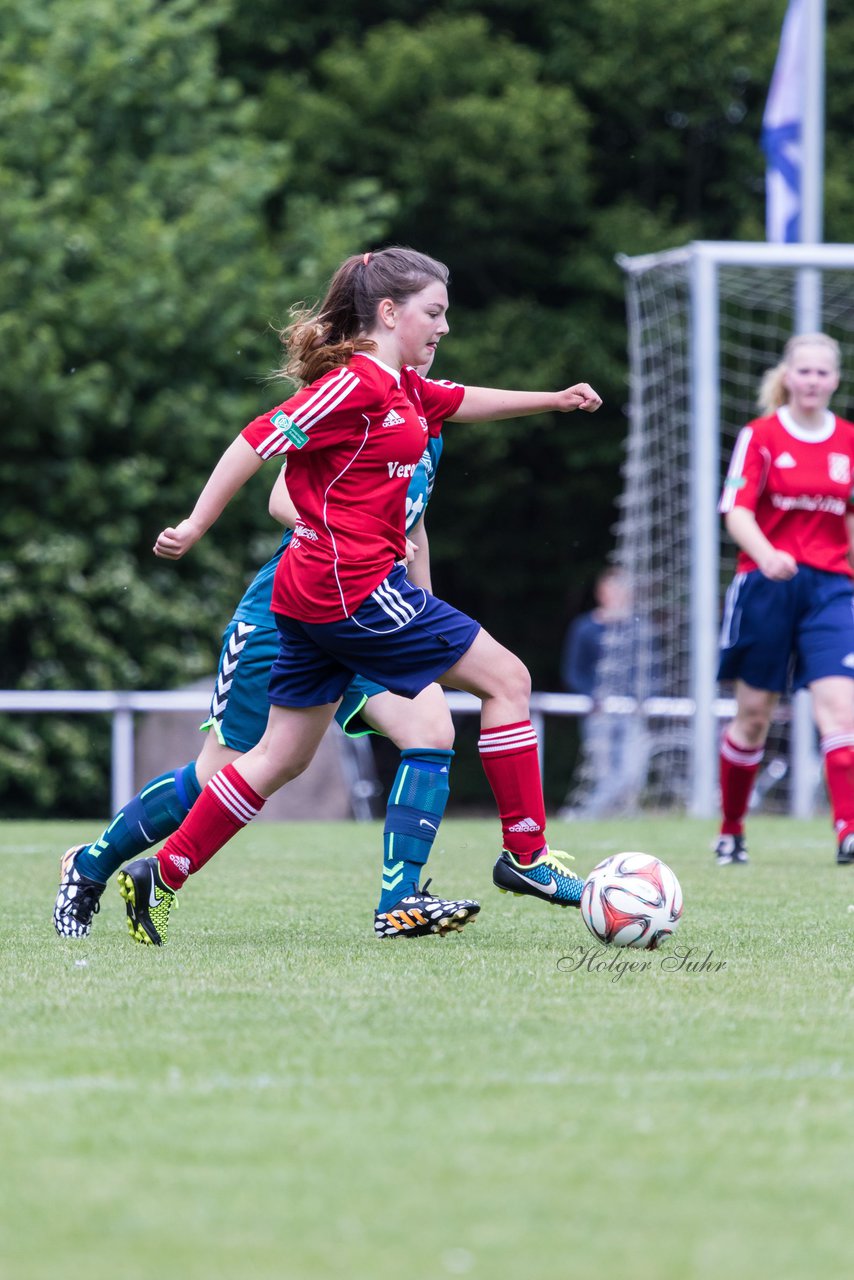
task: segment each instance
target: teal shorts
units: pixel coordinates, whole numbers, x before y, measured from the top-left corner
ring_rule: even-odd
[[[221,744],[242,753],[249,751],[257,744],[266,729],[269,711],[268,688],[271,668],[279,649],[279,635],[275,625],[253,624],[232,620],[224,633],[216,681],[212,695],[209,718],[200,726],[202,730],[214,729]]]
[[[379,732],[364,720],[361,714],[362,709],[369,698],[388,691],[383,686],[362,676],[355,675],[345,691],[338,709],[334,717],[344,733],[351,737],[359,737]]]

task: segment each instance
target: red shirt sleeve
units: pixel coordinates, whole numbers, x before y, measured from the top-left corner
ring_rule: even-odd
[[[757,423],[750,423],[740,431],[733,450],[718,509],[721,514],[725,514],[737,507],[743,507],[755,512],[758,499],[766,483],[771,455],[757,434]]]
[[[428,426],[430,436],[439,436],[443,422],[454,415],[459,408],[465,395],[465,386],[445,380],[433,380],[424,378],[411,368],[407,372],[420,401]]]
[[[308,451],[327,442],[330,432],[336,432],[343,421],[351,421],[354,412],[358,412],[365,395],[360,376],[345,365],[330,372],[271,410],[250,422],[241,434],[262,458],[266,459],[294,448]]]

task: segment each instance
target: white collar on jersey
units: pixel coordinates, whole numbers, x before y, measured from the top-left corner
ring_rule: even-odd
[[[823,425],[817,430],[809,430],[799,425],[794,419],[788,407],[784,405],[777,409],[777,415],[785,430],[798,440],[809,443],[813,443],[825,441],[832,435],[835,428],[836,420],[835,415],[829,411],[825,411]]]
[[[386,364],[370,353],[363,351],[357,351],[354,353],[372,361],[396,380],[396,384],[400,385],[401,375],[399,370],[396,370]]]

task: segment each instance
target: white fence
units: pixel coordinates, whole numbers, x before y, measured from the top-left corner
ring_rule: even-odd
[[[0,713],[97,713],[110,715],[112,720],[111,811],[116,813],[134,792],[134,716],[139,713],[197,713],[202,719],[209,710],[210,691],[201,689],[174,691],[28,691],[0,690]],[[540,746],[541,768],[545,757],[545,721],[547,716],[577,716],[586,714],[593,706],[589,697],[565,693],[534,692],[531,697],[531,718]],[[650,698],[643,703],[642,712],[649,719],[660,717],[683,718],[689,726],[695,713],[692,699]],[[453,715],[479,714],[480,702],[473,695],[448,691],[446,696]],[[630,714],[638,710],[633,699],[612,697],[605,700],[604,710],[618,714]],[[716,699],[713,711],[720,721],[733,715],[734,705],[732,699]]]

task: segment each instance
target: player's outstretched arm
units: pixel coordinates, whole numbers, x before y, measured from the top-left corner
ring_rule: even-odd
[[[579,383],[556,392],[531,392],[467,386],[460,406],[449,421],[475,422],[525,416],[547,412],[567,413],[580,409],[586,412],[595,412],[602,404],[601,398],[588,383]]]
[[[179,559],[198,541],[217,519],[232,498],[253,474],[259,470],[263,461],[248,442],[242,436],[238,436],[220,458],[203,489],[190,516],[175,527],[168,527],[159,534],[153,549],[158,558]]]

